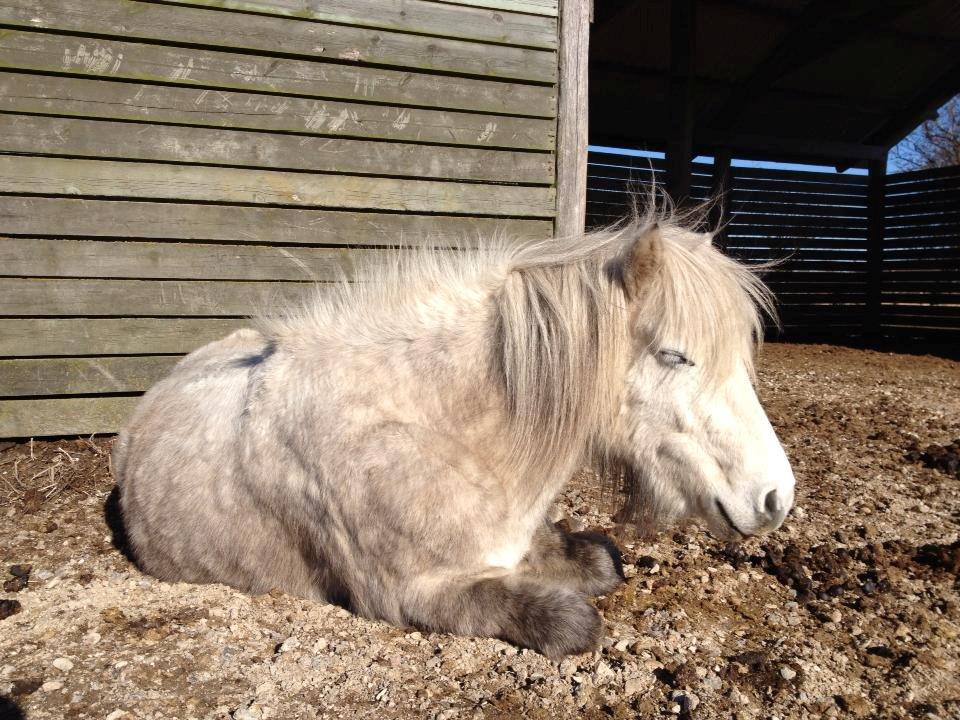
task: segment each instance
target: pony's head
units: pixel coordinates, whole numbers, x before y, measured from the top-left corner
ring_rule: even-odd
[[[770,294],[753,272],[713,248],[709,235],[692,232],[675,223],[634,223],[620,232],[625,234],[621,252],[607,267],[625,298],[630,347],[619,415],[610,433],[608,452],[619,459],[628,495],[627,512],[633,519],[652,518],[659,522],[691,518],[704,520],[713,534],[722,539],[736,540],[780,527],[794,500],[794,477],[785,453],[754,390],[753,354],[762,337],[762,313],[772,313]]]

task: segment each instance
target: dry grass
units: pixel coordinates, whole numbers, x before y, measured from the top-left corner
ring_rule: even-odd
[[[112,474],[110,456],[112,438],[91,438],[51,442],[30,441],[13,445],[0,452],[0,504],[11,507],[18,506],[26,513],[35,512],[45,503],[58,496],[73,494],[87,497],[95,492],[110,489]]]

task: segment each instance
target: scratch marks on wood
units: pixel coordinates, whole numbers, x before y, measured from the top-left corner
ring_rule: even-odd
[[[188,79],[194,67],[194,60],[191,56],[186,63],[178,63],[176,68],[171,73],[171,79],[175,81],[182,81]]]
[[[494,134],[497,128],[497,124],[491,121],[486,124],[478,137],[478,142],[483,143],[488,141]]]
[[[97,44],[88,49],[86,44],[81,43],[72,50],[68,47],[64,47],[62,69],[68,71],[77,68],[89,73],[105,74],[116,74],[120,69],[123,59],[123,52],[115,53],[110,47]]]
[[[409,110],[402,110],[397,116],[396,120],[392,123],[392,127],[399,131],[404,130],[410,120],[410,114]]]

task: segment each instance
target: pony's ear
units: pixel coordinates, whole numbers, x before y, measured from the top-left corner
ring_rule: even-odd
[[[624,259],[623,272],[624,285],[628,298],[636,298],[642,294],[644,285],[660,270],[663,262],[663,242],[661,229],[655,225],[639,236],[629,248]]]

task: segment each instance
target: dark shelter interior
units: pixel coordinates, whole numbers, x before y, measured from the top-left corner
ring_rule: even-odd
[[[588,169],[588,220],[595,226],[620,215],[651,170],[673,198],[690,202],[720,197],[712,220],[723,227],[718,240],[730,252],[748,261],[784,260],[767,278],[780,300],[783,339],[849,339],[915,350],[914,341],[922,339],[930,349],[949,350],[960,340],[960,167],[887,174],[888,151],[960,90],[960,5],[950,0],[649,0],[595,0],[590,50],[590,144],[664,152],[663,160],[591,151]],[[825,170],[745,166],[732,159],[828,166]]]

